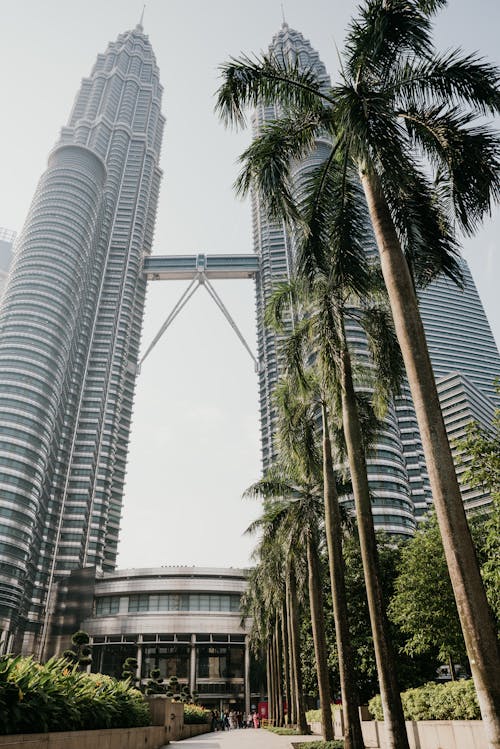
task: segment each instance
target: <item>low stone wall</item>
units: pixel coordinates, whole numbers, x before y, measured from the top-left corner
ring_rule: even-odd
[[[211,724],[184,724],[184,704],[177,702],[173,702],[170,698],[160,695],[145,697],[151,711],[152,724],[155,726],[163,726],[165,730],[166,741],[172,741],[181,740],[212,731],[211,730]]]
[[[144,749],[159,749],[167,743],[164,726],[149,726],[148,727],[62,732],[0,736],[0,749]]]
[[[177,739],[185,739],[211,732],[212,729],[211,724],[184,724],[181,734]]]
[[[483,749],[486,745],[486,738],[482,721],[433,721],[406,721],[406,725],[410,749]],[[385,745],[384,722],[372,720],[362,720],[361,725],[366,749],[382,749]],[[312,733],[321,735],[322,731],[321,723],[310,723]],[[335,721],[335,738],[342,739],[342,733],[340,721]]]

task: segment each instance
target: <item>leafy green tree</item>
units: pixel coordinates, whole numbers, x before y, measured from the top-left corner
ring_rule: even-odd
[[[395,593],[390,604],[389,615],[407,637],[403,650],[410,654],[428,653],[437,651],[440,661],[449,663],[453,675],[453,664],[461,662],[466,654],[465,645],[447,567],[436,517],[433,514],[401,550],[400,573],[395,583]]]
[[[426,282],[441,271],[456,279],[460,274],[455,258],[458,248],[450,216],[465,232],[473,232],[500,194],[499,135],[478,118],[500,112],[499,70],[476,56],[454,51],[441,55],[436,52],[431,38],[431,18],[446,0],[365,0],[348,32],[339,85],[328,91],[317,79],[313,69],[301,70],[298,63],[289,63],[286,59],[234,60],[224,66],[217,107],[227,122],[244,123],[244,107],[260,103],[281,105],[285,116],[265,129],[266,138],[243,156],[249,162],[238,185],[243,191],[254,183],[275,213],[302,220],[295,198],[290,164],[313,150],[316,139],[329,134],[333,148],[324,163],[324,178],[318,182],[316,205],[332,207],[329,174],[351,167],[359,172],[379,251],[382,269],[418,419],[445,554],[490,747],[500,747],[500,682],[500,653],[493,619],[487,600],[466,518],[442,416],[414,286]],[[314,237],[321,234],[313,213],[308,227]],[[395,747],[399,739],[393,734],[389,742]]]
[[[355,530],[345,534],[343,549],[346,572],[346,584],[349,591],[349,609],[350,629],[358,691],[360,696],[361,703],[365,703],[379,691],[376,664],[359,543]],[[436,670],[440,662],[437,656],[437,650],[423,654],[407,654],[403,649],[407,638],[398,625],[390,621],[390,636],[397,655],[398,680],[402,690],[421,685],[434,678]],[[401,549],[401,544],[387,534],[377,533],[377,542],[381,576],[381,583],[384,599],[388,604],[394,592],[394,584],[399,572]],[[339,684],[337,650],[331,598],[325,589],[325,615],[329,670],[334,694],[338,694]],[[313,697],[317,692],[315,677],[311,656],[312,644],[307,610],[303,618],[302,631],[302,661],[305,693]]]
[[[92,661],[92,647],[90,644],[90,637],[87,632],[80,630],[72,634],[71,642],[73,647],[64,651],[63,656],[83,669],[90,665]]]
[[[456,442],[458,449],[470,459],[467,470],[462,474],[462,482],[472,487],[480,487],[488,489],[491,495],[491,505],[488,509],[488,515],[484,519],[486,539],[484,545],[484,551],[486,558],[482,566],[482,574],[485,582],[488,599],[498,621],[500,621],[500,408],[497,408],[491,425],[489,429],[482,427],[476,422],[471,422],[467,429],[467,434],[463,439]],[[500,395],[500,383],[496,382],[497,391]]]

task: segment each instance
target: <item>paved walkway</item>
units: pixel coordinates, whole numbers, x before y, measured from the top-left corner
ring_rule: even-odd
[[[264,729],[239,729],[235,730],[214,732],[176,742],[171,742],[169,746],[173,749],[290,749],[291,742],[312,741],[319,740],[321,736],[281,736],[270,732]]]

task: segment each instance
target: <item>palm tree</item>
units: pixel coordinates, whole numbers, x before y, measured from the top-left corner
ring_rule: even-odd
[[[252,557],[258,562],[249,573],[247,590],[242,598],[243,619],[251,618],[250,647],[260,658],[265,651],[269,706],[269,718],[280,725],[279,700],[279,687],[284,677],[286,694],[291,693],[288,702],[288,713],[290,721],[297,725],[301,733],[308,733],[303,697],[299,644],[300,606],[297,591],[297,577],[302,588],[301,560],[294,549],[287,549],[280,533],[279,523],[270,512],[247,530],[253,533],[258,526],[261,537]],[[275,659],[276,620],[280,623],[283,643],[283,660]],[[288,655],[288,669],[286,660]]]
[[[319,521],[322,511],[322,497],[320,486],[310,477],[301,473],[297,465],[294,472],[287,465],[287,475],[275,469],[246,490],[245,495],[264,498],[263,514],[250,526],[249,531],[254,532],[267,527],[272,527],[280,534],[282,541],[288,550],[301,550],[307,560],[307,585],[309,597],[319,695],[321,707],[324,740],[329,741],[334,739],[331,709],[331,695],[327,662],[326,641],[321,579],[320,548],[320,530]]]
[[[260,102],[282,104],[284,117],[268,127],[242,158],[246,165],[238,187],[244,191],[251,183],[266,194],[270,209],[289,218],[301,218],[294,199],[290,170],[291,159],[300,159],[312,148],[319,134],[329,133],[333,146],[324,166],[325,179],[316,192],[316,208],[331,207],[328,175],[345,165],[359,171],[379,251],[381,265],[417,415],[443,544],[489,745],[498,749],[500,742],[500,654],[493,618],[489,609],[469,531],[441,412],[414,286],[428,282],[441,271],[458,280],[457,247],[450,216],[464,232],[473,232],[500,194],[499,136],[476,118],[500,111],[499,70],[474,56],[455,51],[437,55],[431,40],[431,17],[446,0],[365,0],[348,33],[341,84],[328,92],[321,88],[313,70],[300,70],[299,66],[271,58],[233,60],[223,68],[224,81],[219,91],[218,109],[227,122],[243,123],[245,107]],[[315,235],[317,215],[313,210],[308,229]],[[267,158],[267,168],[258,168]]]
[[[329,393],[327,387],[321,388],[318,378],[311,373],[304,373],[302,366],[294,366],[295,352],[293,357],[288,351],[288,358],[292,360],[288,369],[288,377],[283,377],[275,392],[278,415],[277,436],[281,454],[286,454],[292,465],[297,461],[308,464],[309,472],[318,476],[318,481],[323,481],[324,525],[327,547],[338,657],[340,682],[344,720],[344,745],[346,749],[363,749],[364,745],[358,707],[359,706],[352,649],[349,632],[344,564],[342,553],[343,526],[345,522],[340,509],[330,438],[329,415]],[[317,448],[317,426],[318,410],[321,415],[322,431],[322,465]],[[282,293],[288,296],[290,289],[283,287]],[[274,298],[279,306],[282,294]]]
[[[327,404],[340,400],[343,428],[353,487],[365,578],[379,680],[385,714],[387,739],[391,747],[408,747],[404,718],[381,586],[376,537],[371,507],[365,453],[376,426],[373,412],[366,408],[365,398],[355,391],[351,360],[345,329],[350,319],[363,329],[372,355],[373,366],[372,379],[377,395],[378,406],[385,403],[398,386],[402,369],[399,350],[378,289],[376,269],[369,266],[366,254],[355,239],[359,234],[354,226],[348,235],[351,246],[350,274],[348,281],[337,258],[345,258],[345,253],[329,253],[330,259],[325,263],[326,273],[318,266],[313,274],[304,275],[303,283],[284,284],[275,293],[269,309],[268,320],[277,324],[282,320],[284,301],[291,298],[295,308],[302,306],[303,318],[288,337],[286,358],[305,387],[310,389],[309,379],[304,372],[304,361],[310,361],[314,351],[314,367],[318,370],[322,393],[323,430],[325,470],[325,502],[328,508],[329,478],[333,472],[329,435]],[[309,240],[306,236],[305,244],[299,245],[297,264],[301,269]],[[353,293],[357,285],[363,301]],[[363,420],[360,414],[360,404],[365,411]],[[328,255],[328,248],[323,248],[325,260]]]

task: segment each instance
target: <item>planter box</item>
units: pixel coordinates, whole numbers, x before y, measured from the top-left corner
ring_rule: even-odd
[[[184,724],[184,705],[178,702],[174,702],[163,695],[153,695],[145,698],[149,706],[152,719],[153,726],[163,726],[165,730],[166,741],[174,741],[189,738],[211,731],[211,724]]]
[[[147,727],[116,729],[107,729],[83,731],[59,732],[36,734],[24,734],[5,736],[0,736],[0,749],[144,749],[159,749],[167,743],[164,726],[148,726]]]
[[[211,724],[184,724],[181,734],[177,739],[185,739],[211,732],[212,728]]]
[[[406,721],[406,725],[410,749],[484,749],[487,743],[482,721],[478,720],[472,721]],[[372,720],[362,720],[361,724],[364,742],[367,749],[382,749],[385,745],[385,737],[384,722]],[[310,723],[313,734],[322,734],[322,729],[321,723]],[[335,738],[343,738],[337,732],[337,725],[335,725]]]

